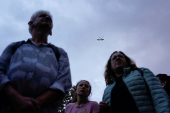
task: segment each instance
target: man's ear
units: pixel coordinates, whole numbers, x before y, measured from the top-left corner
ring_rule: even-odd
[[[29,26],[33,26],[33,22],[31,21],[29,21],[28,24]]]

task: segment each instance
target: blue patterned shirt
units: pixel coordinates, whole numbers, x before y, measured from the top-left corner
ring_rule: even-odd
[[[55,55],[55,54],[52,48],[48,47],[49,44],[42,44],[38,46],[31,40],[33,39],[28,39],[26,43],[22,45],[16,50],[14,54],[12,54],[12,47],[13,43],[11,44],[5,49],[0,58],[0,92],[4,86],[7,82],[11,82],[10,83],[16,91],[17,91],[22,95],[28,97],[32,97],[34,98],[40,95],[45,91],[48,89],[60,90],[61,91],[65,94],[69,91],[72,85],[71,80],[71,76],[69,62],[67,54],[62,48],[58,48],[60,53],[60,57],[58,62]],[[55,113],[58,107],[57,105],[61,102],[55,102],[55,104],[51,105],[47,106],[49,107],[43,109],[42,112]]]

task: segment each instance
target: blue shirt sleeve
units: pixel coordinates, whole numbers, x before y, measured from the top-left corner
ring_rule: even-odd
[[[0,92],[8,81],[9,83],[9,80],[7,76],[6,77],[6,72],[10,62],[10,60],[15,50],[15,45],[16,47],[17,42],[12,42],[14,43],[9,44],[5,49],[2,54],[0,58]]]
[[[61,48],[58,48],[60,53],[59,64],[58,70],[58,74],[56,79],[54,83],[48,88],[52,89],[56,90],[54,89],[61,90],[64,94],[68,93],[72,86],[71,77],[70,66],[68,56],[66,52]]]

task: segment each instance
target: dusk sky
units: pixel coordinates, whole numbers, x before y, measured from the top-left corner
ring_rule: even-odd
[[[0,54],[4,50],[6,46],[12,42],[23,40],[26,40],[31,37],[28,31],[28,23],[32,14],[38,10],[47,10],[53,15],[53,25],[52,36],[48,36],[48,42],[64,49],[68,53],[72,77],[72,82],[74,86],[79,80],[88,80],[92,86],[92,94],[89,100],[100,102],[106,85],[105,86],[104,74],[105,66],[112,52],[117,51],[123,51],[124,53],[135,61],[138,67],[144,67],[148,68],[156,75],[160,73],[164,73],[170,75],[170,54],[169,50],[170,46],[170,25],[170,0],[1,0],[0,9],[0,39],[1,37],[0,46]],[[104,41],[98,41],[98,37],[103,37]]]

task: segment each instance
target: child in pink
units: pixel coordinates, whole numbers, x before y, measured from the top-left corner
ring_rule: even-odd
[[[65,113],[98,113],[98,103],[94,101],[89,101],[88,96],[90,95],[91,91],[91,86],[89,82],[85,80],[82,80],[78,82],[75,89],[75,95],[73,99],[73,103],[71,103],[66,106]]]

